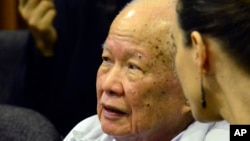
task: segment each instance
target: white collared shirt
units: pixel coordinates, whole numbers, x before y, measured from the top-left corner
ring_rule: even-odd
[[[226,121],[222,121],[220,122],[204,123],[196,122],[192,123],[189,127],[178,135],[173,139],[170,141],[229,141],[229,125]],[[63,141],[115,141],[115,139],[111,136],[104,133],[101,128],[99,120],[96,114],[78,123],[69,133],[64,139]]]

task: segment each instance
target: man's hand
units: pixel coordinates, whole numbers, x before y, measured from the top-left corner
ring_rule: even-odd
[[[57,39],[57,34],[55,29],[53,26],[53,21],[56,15],[56,11],[53,2],[53,0],[19,0],[19,11],[24,20],[26,21],[32,34],[34,38],[37,49],[41,52],[42,55],[46,57],[53,56],[53,50],[55,43]]]

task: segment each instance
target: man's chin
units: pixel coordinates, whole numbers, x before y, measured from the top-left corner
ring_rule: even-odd
[[[113,123],[102,121],[101,120],[101,125],[103,132],[114,137],[120,137],[125,136],[129,134],[129,130],[128,130],[129,128],[124,127],[124,124],[123,126]]]

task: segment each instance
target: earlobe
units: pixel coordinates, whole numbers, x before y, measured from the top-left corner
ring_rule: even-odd
[[[205,73],[207,68],[206,65],[207,60],[207,56],[206,47],[207,47],[203,39],[201,34],[199,32],[195,31],[194,30],[191,34],[192,46],[193,46],[195,51],[194,52],[194,60],[196,63],[199,69],[199,70],[201,73]]]
[[[183,107],[182,112],[183,114],[191,112],[191,107],[188,101],[188,99]]]

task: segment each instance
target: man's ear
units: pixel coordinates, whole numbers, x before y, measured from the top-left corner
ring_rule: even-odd
[[[191,112],[191,107],[187,99],[186,102],[183,107],[182,109],[182,113],[185,114]]]
[[[191,34],[192,45],[194,49],[195,53],[194,51],[194,60],[197,65],[200,72],[201,73],[206,73],[207,69],[207,64],[208,66],[207,61],[208,61],[207,58],[207,49],[206,42],[205,44],[203,37],[202,39],[202,35],[199,32],[195,31],[194,30]]]

